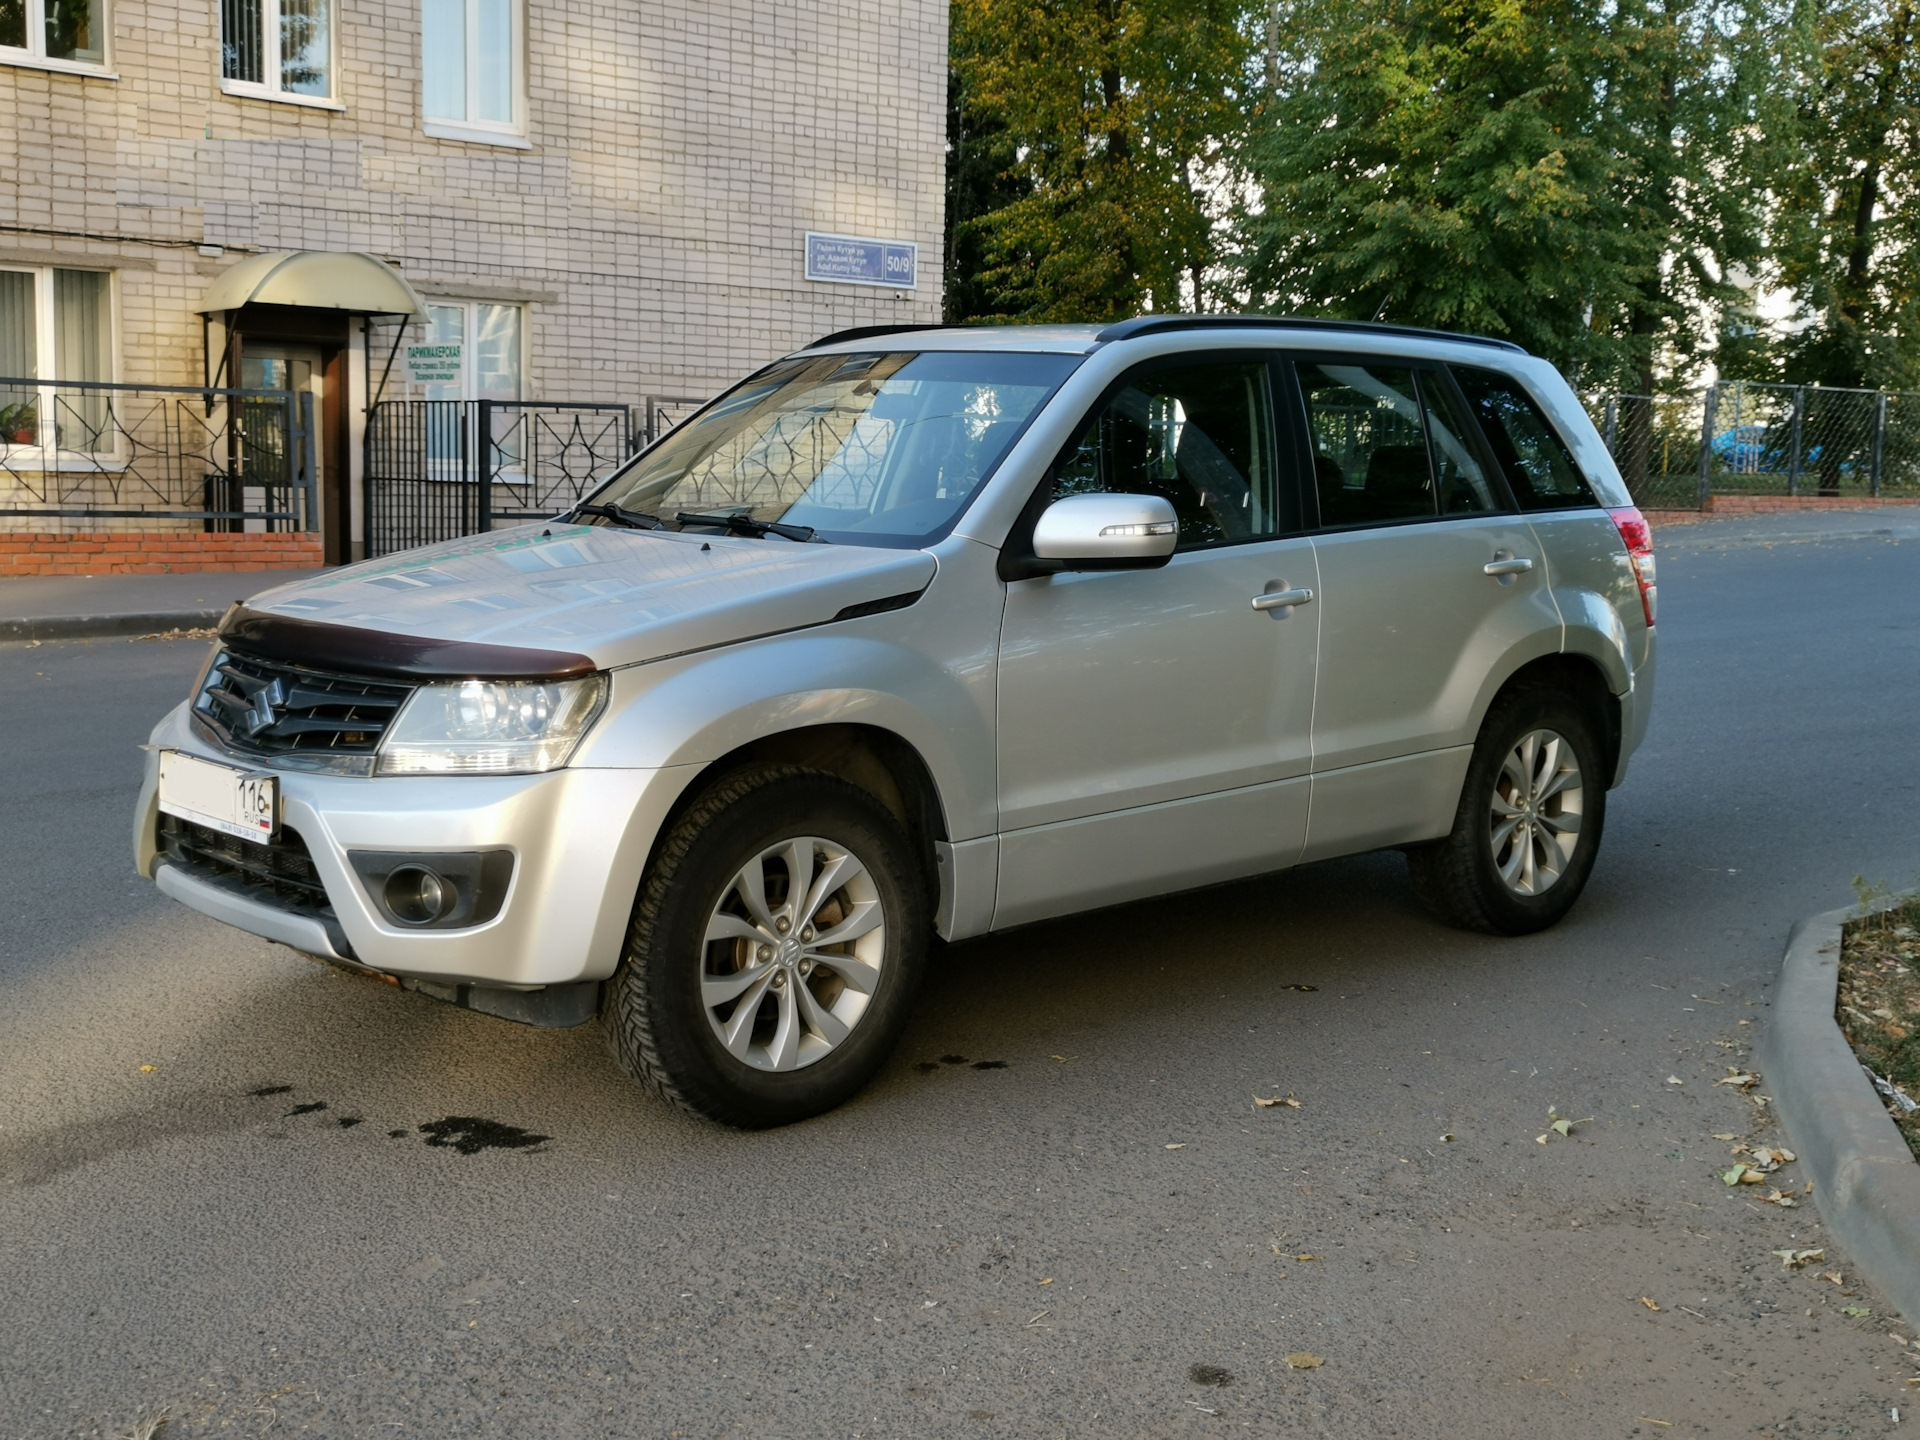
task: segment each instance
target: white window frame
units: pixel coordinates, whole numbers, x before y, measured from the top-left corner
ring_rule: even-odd
[[[121,78],[108,69],[111,58],[111,26],[108,13],[108,0],[97,0],[102,59],[97,62],[83,62],[48,56],[45,52],[45,0],[26,0],[26,47],[0,46],[0,64],[115,80]]]
[[[221,92],[233,96],[342,112],[347,108],[338,100],[340,0],[329,0],[327,73],[328,92],[324,97],[281,89],[281,60],[280,56],[281,0],[249,0],[259,6],[263,47],[262,70],[269,78],[261,83],[230,79],[224,73],[224,7],[216,0],[214,4],[217,30],[216,64],[220,71],[218,85]]]
[[[56,382],[67,378],[56,373],[57,328],[54,310],[54,270],[83,270],[107,274],[108,329],[105,383],[117,382],[120,374],[120,297],[118,272],[90,266],[37,266],[0,262],[0,271],[34,275],[35,377],[25,377],[39,381],[35,442],[19,444],[0,436],[0,455],[17,466],[30,457],[40,456],[41,466],[24,468],[94,470],[120,462],[118,440],[113,451],[92,452],[60,451],[56,445],[56,424],[48,421],[56,412]]]
[[[527,0],[510,0],[512,28],[511,49],[512,70],[511,81],[513,120],[506,122],[431,116],[426,113],[425,8],[423,0],[415,0],[420,18],[422,131],[427,137],[528,149],[533,148],[527,138]],[[478,32],[478,0],[465,0],[466,72],[464,91],[469,118],[472,114],[478,89],[479,67],[477,47],[471,40]]]
[[[430,295],[423,298],[429,310],[457,308],[463,312],[461,342],[463,350],[459,401],[472,402],[481,398],[477,392],[477,367],[472,363],[478,308],[484,306],[510,307],[519,311],[520,319],[515,366],[519,381],[518,401],[527,399],[528,382],[527,361],[529,350],[529,305],[513,300],[476,300]]]

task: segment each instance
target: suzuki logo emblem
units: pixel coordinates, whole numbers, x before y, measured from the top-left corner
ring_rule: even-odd
[[[251,707],[243,723],[250,737],[257,736],[262,732],[271,729],[277,722],[288,701],[284,682],[277,678],[254,692],[251,698]]]

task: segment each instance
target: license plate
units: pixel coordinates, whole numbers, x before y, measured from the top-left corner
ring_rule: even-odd
[[[262,845],[272,839],[277,821],[277,778],[208,762],[179,752],[163,751],[159,757],[158,804],[162,811]]]

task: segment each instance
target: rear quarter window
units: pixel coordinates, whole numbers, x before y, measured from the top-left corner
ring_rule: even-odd
[[[1454,366],[1453,371],[1499,463],[1506,474],[1516,502],[1523,511],[1557,510],[1598,505],[1594,492],[1578,468],[1570,450],[1539,407],[1515,379],[1500,373],[1471,367]]]

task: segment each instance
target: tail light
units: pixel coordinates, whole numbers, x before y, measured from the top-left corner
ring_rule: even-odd
[[[1646,621],[1649,627],[1654,626],[1657,606],[1657,589],[1655,559],[1650,525],[1636,506],[1608,510],[1626,547],[1635,575]]]

